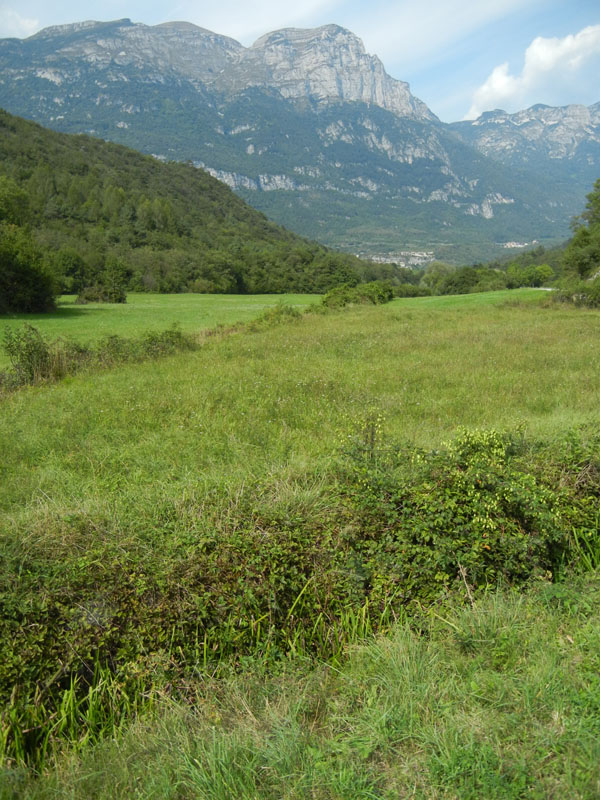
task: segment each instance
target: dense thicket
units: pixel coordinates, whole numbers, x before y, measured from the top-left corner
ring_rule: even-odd
[[[600,178],[595,183],[593,191],[587,197],[586,210],[574,222],[574,234],[565,251],[564,258],[565,267],[574,275],[583,279],[597,278],[600,271]]]
[[[86,286],[104,286],[106,273],[118,266],[130,290],[174,292],[182,291],[252,293],[296,291],[319,292],[341,283],[356,283],[364,277],[376,278],[372,268],[352,256],[329,251],[321,245],[303,239],[270,222],[265,216],[248,206],[224,185],[187,163],[164,163],[126,148],[87,137],[58,134],[0,111],[0,210],[0,217],[30,226],[37,246],[43,249],[46,269],[54,275],[60,291],[79,292]],[[18,189],[17,194],[3,191],[4,184]]]
[[[0,223],[0,314],[15,312],[31,313],[49,310],[54,307],[55,285],[51,275],[44,269],[42,254],[26,231],[15,226]]]
[[[525,287],[537,287],[548,286],[570,271],[567,262],[568,248],[562,247],[547,249],[541,246],[507,259],[498,259],[485,263],[479,263],[457,267],[454,265],[439,261],[432,262],[422,271],[411,271],[419,285],[419,289],[435,295],[462,294]],[[409,292],[403,292],[396,290],[396,294],[414,296]]]

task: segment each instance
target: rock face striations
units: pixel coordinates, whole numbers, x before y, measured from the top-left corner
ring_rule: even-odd
[[[246,48],[236,41],[186,22],[171,22],[153,26],[132,23],[128,18],[110,23],[86,22],[48,28],[24,41],[4,40],[0,50],[4,69],[15,78],[29,77],[33,66],[35,75],[59,84],[79,79],[81,64],[92,67],[109,80],[123,80],[127,69],[144,71],[147,80],[163,81],[169,78],[187,80],[227,94],[237,94],[255,86],[278,91],[283,98],[304,98],[320,102],[334,100],[366,102],[405,116],[430,120],[437,119],[426,105],[411,95],[408,84],[389,77],[378,57],[367,54],[360,39],[349,31],[335,25],[328,25],[315,29],[285,29],[268,34],[258,39],[252,47]]]
[[[237,73],[241,75],[237,85],[238,90],[252,86],[269,86],[277,89],[283,97],[294,99],[306,98],[321,102],[335,99],[372,104],[402,116],[423,120],[437,119],[424,103],[412,96],[407,83],[390,78],[378,57],[366,54],[362,41],[351,32],[336,25],[327,25],[319,28],[306,30],[286,29],[265,35],[243,54]]]
[[[493,256],[506,241],[555,241],[567,235],[569,218],[579,211],[598,171],[598,107],[558,109],[536,107],[517,116],[494,111],[473,122],[444,125],[409,89],[408,84],[390,77],[377,57],[366,53],[360,38],[335,24],[309,30],[289,29],[271,32],[247,48],[234,40],[182,21],[149,26],[121,20],[107,23],[88,22],[49,28],[26,40],[0,39],[0,105],[12,112],[65,132],[82,132],[117,141],[165,159],[191,160],[229,184],[253,205],[294,230],[330,244],[365,253],[385,253],[428,248],[438,257],[459,260]]]
[[[539,104],[523,111],[512,114],[499,110],[485,113],[474,121],[456,123],[452,126],[466,143],[473,145],[481,152],[507,165],[549,171],[557,177],[564,177],[566,167],[572,177],[574,173],[587,185],[594,170],[600,175],[600,103],[588,107],[576,104],[558,108]]]

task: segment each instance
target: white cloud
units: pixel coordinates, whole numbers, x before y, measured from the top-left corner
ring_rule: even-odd
[[[0,8],[0,37],[10,37],[25,38],[35,33],[40,27],[39,20],[30,18],[23,17],[12,9],[2,5]]]
[[[508,111],[517,111],[540,101],[551,105],[560,104],[566,85],[570,88],[572,97],[588,83],[593,72],[594,80],[598,72],[589,69],[591,60],[600,60],[600,25],[586,27],[575,34],[571,34],[563,38],[535,38],[526,50],[523,69],[520,75],[512,75],[508,63],[497,65],[483,85],[474,92],[471,107],[465,119],[474,119],[484,111],[502,108]],[[581,74],[585,67],[586,74]]]
[[[404,73],[414,71],[416,66],[427,65],[445,58],[449,49],[456,46],[470,35],[516,12],[535,4],[538,0],[465,0],[450,2],[446,0],[426,0],[418,3],[413,0],[372,0],[369,4],[355,3],[354,14],[348,9],[346,16],[348,26],[360,35],[369,51],[376,54],[394,71],[395,77],[402,78]]]
[[[290,3],[283,3],[278,0],[255,0],[251,3],[239,0],[222,0],[216,3],[205,0],[180,0],[165,12],[168,19],[184,19],[217,32],[227,34],[247,44],[259,36],[282,27],[311,27],[327,23],[336,23],[348,28],[362,38],[369,52],[378,54],[385,63],[392,63],[404,69],[418,61],[426,62],[450,42],[458,42],[465,36],[516,11],[536,4],[540,0],[463,0],[451,3],[446,0],[426,0],[417,4],[412,0],[370,0],[369,4],[361,0],[300,0]]]

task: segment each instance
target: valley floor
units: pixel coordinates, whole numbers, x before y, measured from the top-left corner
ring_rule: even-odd
[[[196,351],[74,375],[56,383],[23,388],[0,399],[0,617],[1,745],[7,758],[0,776],[0,797],[249,798],[592,798],[600,795],[599,590],[600,314],[553,303],[546,293],[526,290],[454,297],[418,298],[324,314],[313,313],[206,339]],[[184,327],[249,318],[277,298],[208,298],[180,295],[134,297],[129,308],[89,307],[71,317],[69,305],[39,324],[45,333],[90,340],[110,332],[137,333],[150,318],[164,328],[177,318]],[[287,297],[284,301],[307,306],[314,298]]]

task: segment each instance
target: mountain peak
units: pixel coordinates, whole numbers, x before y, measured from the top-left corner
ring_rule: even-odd
[[[184,21],[168,21],[151,27],[158,29],[167,29],[179,31],[189,32],[212,33],[212,32],[205,29],[192,23]]]
[[[90,20],[66,24],[47,27],[29,37],[26,41],[57,38],[94,30],[103,29],[103,30],[115,28],[132,27],[136,25],[128,18],[105,22]]]
[[[367,53],[361,39],[351,31],[333,23],[319,27],[306,29],[287,28],[271,32],[259,38],[245,53],[239,69],[250,68],[253,75],[252,85],[263,85],[275,88],[287,99],[307,98],[319,102],[338,101],[363,102],[384,108],[398,115],[433,121],[437,119],[424,103],[412,96],[408,84],[390,77],[378,57]]]
[[[354,33],[340,26],[333,24],[328,24],[315,28],[288,28],[280,29],[264,34],[255,41],[251,48],[261,49],[273,45],[279,45],[283,43],[287,43],[293,46],[311,46],[315,41],[324,40],[332,40],[341,36],[353,39],[358,42],[364,51],[364,47],[361,40]]]

